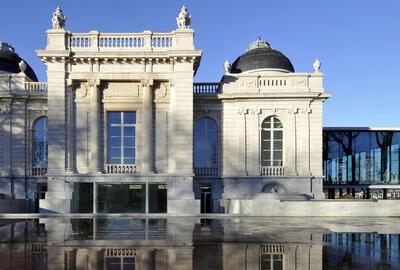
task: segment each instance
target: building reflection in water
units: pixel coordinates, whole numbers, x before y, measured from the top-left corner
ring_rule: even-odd
[[[80,269],[131,270],[188,269],[201,270],[224,269],[228,270],[251,269],[271,270],[336,269],[400,269],[399,239],[400,223],[398,219],[345,219],[338,220],[310,219],[256,219],[252,218],[222,219],[175,218],[163,219],[139,219],[131,218],[109,219],[102,218],[90,219],[75,219],[50,218],[37,220],[0,220],[0,269]]]

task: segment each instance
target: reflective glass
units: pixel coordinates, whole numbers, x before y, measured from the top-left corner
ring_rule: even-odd
[[[347,183],[378,184],[399,184],[399,144],[400,132],[396,131],[380,131],[330,130],[324,132],[324,166],[325,182],[335,184],[341,183],[343,184]]]
[[[99,213],[145,213],[145,198],[146,194],[145,189],[145,184],[139,183],[130,183],[128,184],[97,184],[97,209]]]
[[[135,164],[135,134],[136,112],[108,112],[108,163],[113,164]]]
[[[166,213],[167,211],[167,185],[163,184],[150,184],[149,182],[149,193],[148,191],[149,197],[149,212],[152,213]]]
[[[216,121],[209,117],[204,117],[199,119],[196,123],[195,127],[194,142],[194,166],[198,168],[212,168],[217,167],[217,160],[218,138],[218,133]]]
[[[34,122],[32,132],[33,141],[32,142],[32,154],[33,164],[31,165],[38,167],[47,167],[48,159],[48,138],[47,133],[48,135],[47,124],[47,117],[41,117]]]

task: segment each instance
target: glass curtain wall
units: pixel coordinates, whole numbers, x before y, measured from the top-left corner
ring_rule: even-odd
[[[399,171],[400,166],[399,159],[400,131],[367,131],[345,130],[324,130],[324,136],[323,166],[326,184],[399,184]]]

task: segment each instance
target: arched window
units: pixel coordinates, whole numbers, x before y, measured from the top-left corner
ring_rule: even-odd
[[[35,167],[47,167],[48,159],[48,136],[47,121],[47,117],[41,117],[35,121],[33,125],[33,133],[32,131],[33,137],[32,147],[33,155],[33,164],[31,164]]]
[[[261,130],[261,166],[283,166],[283,127],[282,123],[278,118],[274,116],[270,116],[265,119],[262,123]]]
[[[195,125],[194,146],[194,166],[197,168],[217,168],[217,157],[218,135],[217,125],[216,121],[209,117],[202,117],[197,121]]]

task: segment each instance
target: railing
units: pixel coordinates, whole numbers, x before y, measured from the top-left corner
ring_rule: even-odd
[[[265,245],[261,245],[260,250],[261,248],[261,253],[266,254],[283,254],[284,252],[284,245],[276,244],[269,244]]]
[[[193,86],[193,93],[196,94],[202,95],[219,94],[220,92],[220,88],[221,84],[219,83],[194,83]]]
[[[263,176],[280,176],[285,175],[285,168],[280,166],[262,166],[260,169],[260,175]]]
[[[45,82],[26,82],[25,85],[25,90],[29,92],[29,94],[47,94],[47,83]]]
[[[154,33],[146,31],[142,33],[99,33],[95,32],[85,33],[71,33],[69,37],[69,47],[73,50],[91,50],[108,51],[117,49],[124,50],[152,49],[161,50],[172,48],[176,45],[175,32],[167,33]]]
[[[217,176],[219,175],[218,168],[216,167],[196,167],[195,169],[194,167],[194,172],[195,176],[204,176],[208,177],[213,176]]]
[[[136,172],[136,165],[134,164],[106,164],[106,173],[113,174],[135,174]]]
[[[33,166],[31,170],[31,176],[43,176],[47,175],[47,167],[39,167]]]

